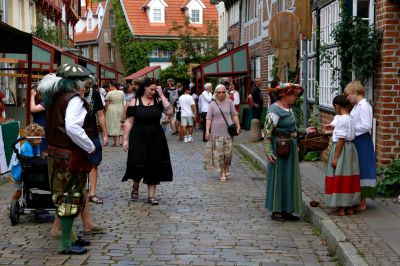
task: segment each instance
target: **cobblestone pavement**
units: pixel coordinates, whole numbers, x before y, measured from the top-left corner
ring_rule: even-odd
[[[199,140],[200,132],[196,132],[195,143],[182,143],[169,136],[171,157],[173,161],[174,179],[173,183],[164,183],[157,188],[157,195],[160,199],[160,206],[150,206],[145,203],[147,197],[146,188],[142,185],[140,189],[140,199],[134,203],[130,198],[131,182],[120,183],[124,170],[126,154],[119,148],[106,147],[104,161],[100,168],[98,195],[104,198],[104,205],[90,205],[94,221],[99,224],[108,228],[108,234],[86,237],[92,241],[88,254],[81,256],[71,256],[57,255],[58,240],[49,237],[50,222],[39,222],[34,220],[32,215],[23,216],[20,224],[11,227],[8,215],[9,196],[13,190],[10,185],[0,186],[0,264],[53,265],[59,264],[76,265],[226,265],[336,265],[335,258],[328,255],[327,249],[311,226],[305,222],[289,223],[281,223],[270,220],[269,214],[264,207],[265,178],[249,164],[235,151],[231,172],[232,180],[224,183],[220,182],[216,172],[202,170],[202,156],[205,144]],[[80,232],[82,228],[81,222],[78,218],[73,226]]]
[[[365,213],[360,213],[354,215],[341,217],[330,215],[331,218],[343,232],[349,240],[357,249],[361,255],[369,265],[400,265],[400,256],[373,230],[371,228],[362,218]],[[312,180],[305,176],[302,176],[302,185],[304,193],[305,193],[313,199],[321,201],[324,191]],[[263,158],[265,157],[261,143],[257,142],[258,143],[246,143],[246,146]],[[399,204],[393,202],[393,199],[376,199],[377,204],[384,205]],[[321,169],[324,169],[324,164],[316,161],[315,166]],[[332,212],[332,208],[321,208],[328,213]]]

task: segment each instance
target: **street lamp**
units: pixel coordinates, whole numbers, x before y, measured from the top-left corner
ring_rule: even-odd
[[[228,52],[232,50],[234,46],[234,42],[230,40],[232,39],[230,38],[229,36],[227,40],[224,44],[224,45],[226,49]]]

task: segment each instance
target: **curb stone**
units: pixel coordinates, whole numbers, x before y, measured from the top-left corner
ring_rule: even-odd
[[[335,253],[338,258],[344,265],[355,266],[366,266],[368,265],[356,248],[347,238],[343,232],[331,219],[328,214],[319,208],[314,208],[310,207],[309,203],[312,199],[303,192],[302,194],[303,198],[304,212],[305,218],[311,222],[315,227],[321,231],[321,238],[327,242],[327,245],[330,252]],[[237,144],[235,145],[239,152],[250,157],[250,159],[258,164],[262,173],[266,174],[267,166],[267,162],[257,154],[243,144]]]

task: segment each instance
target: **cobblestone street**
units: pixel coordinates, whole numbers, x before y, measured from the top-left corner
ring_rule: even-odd
[[[264,207],[265,187],[265,178],[235,150],[231,173],[232,179],[225,183],[219,182],[217,172],[209,172],[202,169],[203,152],[205,144],[200,141],[200,131],[196,131],[194,144],[178,142],[175,136],[169,138],[170,149],[174,172],[174,182],[159,185],[156,195],[160,198],[160,206],[152,206],[146,204],[147,196],[146,186],[142,185],[140,189],[140,199],[134,203],[130,198],[131,182],[120,182],[125,169],[126,154],[120,147],[116,148],[106,147],[100,171],[97,194],[105,200],[103,205],[90,205],[94,222],[109,229],[107,234],[85,237],[92,241],[88,254],[81,256],[67,256],[57,255],[58,240],[49,236],[50,222],[39,223],[33,219],[33,215],[22,216],[20,224],[11,227],[8,215],[9,198],[12,192],[12,186],[8,185],[0,186],[0,234],[2,238],[0,242],[0,264],[35,265],[54,264],[79,265],[85,264],[94,265],[258,265],[262,263],[269,265],[336,265],[335,257],[329,256],[327,249],[311,226],[303,221],[295,223],[281,223],[270,220],[269,214]],[[82,229],[81,219],[76,219],[74,227],[80,233]]]

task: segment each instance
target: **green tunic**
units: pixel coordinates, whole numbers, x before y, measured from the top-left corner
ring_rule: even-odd
[[[272,212],[282,212],[302,214],[303,212],[302,192],[300,176],[299,163],[297,144],[297,139],[292,136],[291,150],[290,155],[286,158],[277,156],[277,160],[274,164],[268,163],[267,174],[266,201],[265,206],[267,208]],[[270,119],[266,119],[266,124],[264,128],[264,132],[266,151],[270,150],[276,157],[276,135],[280,133],[285,133],[289,134],[297,130],[295,122],[294,114],[285,110],[274,104],[268,109],[268,114],[273,113],[279,116],[279,121],[275,127]]]

